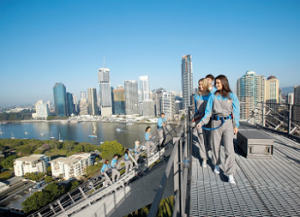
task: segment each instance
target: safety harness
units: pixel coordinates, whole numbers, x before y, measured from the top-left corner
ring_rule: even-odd
[[[233,115],[230,115],[226,117],[220,117],[216,115],[214,115],[210,118],[213,120],[220,120],[222,121],[220,125],[218,127],[212,128],[207,128],[203,126],[202,125],[202,129],[203,129],[207,131],[212,131],[217,129],[221,127],[225,122],[225,120],[233,119]]]

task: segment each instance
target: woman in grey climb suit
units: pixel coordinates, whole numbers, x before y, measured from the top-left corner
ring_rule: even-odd
[[[199,80],[198,85],[199,85],[198,90],[198,94],[194,95],[195,109],[195,114],[192,121],[197,123],[198,124],[201,119],[204,115],[207,102],[211,94],[209,90],[208,81],[204,78],[203,78]],[[208,148],[207,146],[208,142],[207,131],[206,131],[201,128],[197,128],[197,134],[199,145],[199,152],[200,156],[203,160],[202,165],[204,168],[207,167],[207,154]]]
[[[208,100],[204,116],[196,127],[199,128],[206,124],[211,120],[211,125],[212,129],[211,133],[212,145],[212,162],[215,166],[213,171],[218,174],[220,173],[219,165],[221,164],[220,159],[220,152],[221,140],[223,140],[225,151],[224,174],[228,176],[228,182],[235,185],[235,181],[233,176],[235,173],[235,155],[233,143],[233,133],[236,134],[238,133],[240,111],[240,107],[238,98],[230,89],[227,77],[223,75],[220,75],[215,78],[215,85],[217,90]]]

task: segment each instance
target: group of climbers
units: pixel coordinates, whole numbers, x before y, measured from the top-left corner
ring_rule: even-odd
[[[165,116],[165,114],[161,112],[161,116],[158,120],[157,127],[157,132],[159,140],[157,144],[158,145],[155,145],[154,140],[154,136],[152,136],[151,132],[151,128],[149,125],[145,130],[145,143],[147,151],[147,158],[148,158],[153,155],[154,151],[156,150],[160,150],[163,146],[166,136],[166,128],[167,124]],[[120,173],[119,171],[120,167],[120,163],[118,160],[119,156],[116,154],[111,161],[111,164],[108,163],[110,162],[106,159],[102,167],[101,172],[105,179],[105,182],[103,183],[104,187],[107,187],[108,185],[113,183],[119,179],[120,177]],[[132,170],[133,166],[131,159],[133,159],[130,153],[131,152],[135,153],[134,154],[134,163],[138,164],[140,157],[140,155],[143,149],[143,147],[141,146],[139,141],[135,141],[135,145],[134,149],[126,149],[124,154],[125,172],[126,173],[130,172]],[[107,174],[107,172],[111,172],[112,176],[111,174],[112,183],[111,183],[110,179]]]

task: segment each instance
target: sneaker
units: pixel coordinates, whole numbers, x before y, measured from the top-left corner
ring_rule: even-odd
[[[220,170],[218,165],[215,165],[214,167],[214,171],[216,174],[220,174]]]
[[[152,152],[151,151],[150,156],[153,156],[155,154]]]
[[[207,161],[205,159],[202,164],[202,167],[205,168],[207,167]]]
[[[231,184],[236,184],[235,180],[234,179],[233,175],[228,175],[228,182]]]

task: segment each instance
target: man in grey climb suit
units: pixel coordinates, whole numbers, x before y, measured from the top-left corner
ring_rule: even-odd
[[[157,127],[157,131],[159,139],[159,145],[158,143],[159,148],[162,148],[164,140],[165,140],[166,136],[165,129],[166,125],[166,121],[167,121],[165,117],[165,114],[163,113],[161,113],[161,117],[158,120]]]
[[[233,176],[235,173],[235,155],[233,143],[233,129],[239,127],[239,121],[240,111],[239,102],[237,96],[230,91],[228,97],[224,97],[216,92],[216,94],[211,95],[208,100],[204,116],[200,122],[197,126],[198,128],[202,126],[207,124],[211,120],[211,128],[218,128],[211,131],[212,147],[212,162],[215,166],[215,173],[219,174],[219,165],[221,164],[220,157],[220,152],[221,140],[223,140],[225,151],[224,174],[229,177],[229,182],[233,184],[235,183]],[[224,123],[222,125],[222,118],[224,119]]]
[[[118,160],[118,155],[116,155],[118,154],[114,155],[114,157],[111,162],[112,174],[112,181],[114,184],[115,180],[116,175],[117,176],[116,180],[118,180],[120,176],[120,172],[118,171],[119,167],[118,162],[117,158]]]

